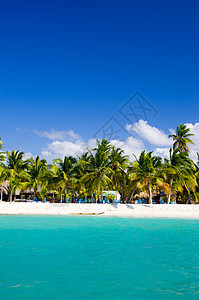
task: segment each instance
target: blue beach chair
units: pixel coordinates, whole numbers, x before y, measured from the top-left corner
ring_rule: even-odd
[[[166,204],[161,198],[159,201],[159,204]]]
[[[147,204],[147,203],[146,199],[142,199],[142,204]]]

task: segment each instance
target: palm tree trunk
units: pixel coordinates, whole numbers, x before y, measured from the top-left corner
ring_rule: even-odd
[[[67,184],[65,184],[64,198],[64,202],[66,202],[67,188]]]
[[[152,193],[150,181],[148,183],[149,199],[149,204],[152,204]]]
[[[170,204],[171,194],[173,182],[173,181],[172,177],[170,181],[169,194],[167,198],[167,204]]]
[[[134,188],[131,194],[129,202],[131,203],[132,200],[135,192],[136,188]]]
[[[60,203],[62,203],[62,187],[60,190]]]
[[[188,189],[188,195],[187,204],[192,204],[191,193],[189,187]]]
[[[2,202],[3,198],[3,186],[2,184],[1,189],[0,202]]]
[[[12,192],[10,190],[9,200],[11,204],[12,201]]]

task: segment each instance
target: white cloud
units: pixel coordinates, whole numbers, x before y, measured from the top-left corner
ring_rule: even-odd
[[[26,129],[23,129],[19,127],[17,127],[14,129],[18,132],[22,133],[26,132]]]
[[[54,158],[62,158],[65,156],[72,156],[81,155],[86,149],[85,144],[78,141],[77,142],[65,141],[60,141],[56,140],[58,141],[53,141],[52,143],[48,144],[46,149],[42,149],[44,150],[41,152],[42,157],[48,160],[48,161],[53,159]]]
[[[32,131],[38,136],[47,138],[51,140],[59,140],[57,141],[72,140],[70,141],[81,139],[81,137],[76,133],[72,130],[63,131],[59,131],[52,128],[50,130],[46,131],[39,131],[35,129]]]
[[[191,138],[195,144],[195,145],[190,144],[188,145],[190,149],[190,156],[193,161],[197,162],[198,158],[197,157],[197,152],[199,152],[199,123],[191,124],[192,123],[188,123],[186,124],[188,128],[190,128],[192,134],[193,134],[195,135],[191,137]]]
[[[188,145],[190,150],[190,154],[189,154],[191,159],[195,162],[197,162],[198,158],[197,156],[197,152],[199,152],[199,123],[191,124],[193,123],[186,123],[188,124],[184,124],[189,128],[190,128],[192,134],[194,134],[191,138],[195,144],[195,145],[190,144]],[[154,152],[155,155],[158,155],[164,158],[167,157],[168,159],[169,155],[169,149],[170,147],[166,148],[156,148]],[[175,134],[175,130],[171,129],[170,128],[170,132]]]
[[[32,157],[34,158],[34,155],[32,153],[28,152],[27,152],[25,153],[24,154],[24,159],[28,159]]]
[[[150,126],[146,121],[141,120],[133,124],[125,126],[129,132],[135,132],[140,137],[138,138],[131,136],[124,141],[116,140],[110,140],[111,144],[117,147],[124,149],[125,154],[130,156],[130,160],[134,160],[133,154],[139,156],[142,151],[145,150],[147,151],[144,141],[145,140],[151,144],[151,146],[149,150],[153,150],[155,155],[161,156],[163,158],[169,157],[169,148],[172,147],[173,140],[168,138],[168,136],[161,130],[155,127]],[[96,147],[96,139],[90,139],[86,142],[82,141],[84,140],[78,134],[71,130],[65,131],[57,131],[51,128],[51,131],[47,131],[36,133],[43,137],[47,137],[53,141],[43,149],[40,155],[48,161],[52,161],[52,159],[60,157],[61,159],[66,155],[77,156],[75,155],[80,155],[88,149],[86,148],[92,149]],[[199,123],[194,124],[186,124],[191,130],[194,135],[192,138],[196,145],[190,145],[190,151],[191,149],[190,157],[195,161],[197,161],[197,152],[199,152]],[[175,130],[169,129],[170,132],[175,133]]]
[[[140,120],[139,121],[133,124],[129,125],[126,126],[126,129],[130,132],[134,131],[133,132],[137,133],[139,137],[145,140],[151,144],[157,146],[171,146],[172,144],[172,140],[168,138],[168,135],[166,134],[161,130],[155,127],[150,126],[147,122],[148,121]]]
[[[156,148],[153,153],[155,156],[159,156],[163,158],[164,159],[165,158],[169,158],[169,151],[170,147],[166,148]]]
[[[92,149],[96,147],[96,139],[89,139],[86,144],[79,140],[74,142],[66,141],[54,141],[46,146],[48,147],[44,149],[43,149],[41,153],[42,158],[44,158],[48,161],[50,161],[55,158],[59,158],[58,157],[62,158],[65,156],[70,156],[68,155],[75,156],[80,155],[89,149]],[[137,157],[144,149],[144,145],[142,141],[137,139],[133,137],[129,137],[125,142],[117,140],[111,140],[111,145],[122,148],[124,150],[125,154],[130,156],[131,158],[134,153]]]

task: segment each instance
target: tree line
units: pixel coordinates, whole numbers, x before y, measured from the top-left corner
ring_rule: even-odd
[[[67,198],[75,195],[81,197],[85,197],[92,196],[97,200],[104,190],[114,190],[119,192],[123,203],[132,203],[134,197],[142,192],[146,193],[148,201],[151,205],[153,196],[161,192],[164,196],[166,203],[170,204],[170,200],[181,203],[198,203],[199,199],[199,191],[198,186],[199,174],[198,163],[194,163],[189,156],[190,152],[189,145],[194,143],[191,139],[193,135],[185,124],[180,124],[177,128],[176,133],[168,136],[173,139],[173,146],[169,152],[169,158],[163,159],[155,155],[151,152],[142,151],[139,157],[134,156],[134,160],[130,161],[129,156],[125,155],[123,149],[112,146],[109,141],[104,139],[96,141],[97,145],[94,149],[89,149],[80,156],[74,157],[70,156],[66,156],[62,159],[54,159],[51,165],[47,164],[46,159],[40,159],[39,155],[36,158],[24,159],[24,153],[20,151],[4,152],[2,142],[0,139],[0,178],[1,194],[0,199],[2,200],[3,192],[6,188],[9,196],[9,202],[16,198],[16,190],[22,194],[29,189],[33,192],[33,197],[46,197],[50,193],[54,195],[59,195],[61,202]]]

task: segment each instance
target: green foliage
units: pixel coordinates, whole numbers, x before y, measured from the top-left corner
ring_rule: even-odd
[[[181,124],[176,128],[176,133],[169,136],[173,139],[173,148],[170,149],[170,156],[163,161],[159,156],[155,156],[152,151],[147,153],[144,150],[137,159],[134,155],[135,159],[132,163],[122,149],[112,146],[109,141],[104,139],[96,141],[97,146],[93,149],[89,149],[79,157],[66,156],[62,159],[55,159],[52,166],[47,165],[47,162],[38,156],[27,160],[24,159],[24,153],[19,151],[5,152],[1,152],[3,145],[0,139],[0,184],[3,185],[7,181],[9,185],[10,200],[17,190],[22,191],[28,190],[33,191],[34,195],[47,196],[50,192],[57,195],[60,194],[60,199],[64,194],[64,199],[78,195],[82,197],[92,196],[97,199],[102,194],[103,190],[114,190],[120,193],[123,201],[131,202],[134,195],[143,192],[147,193],[149,198],[149,203],[151,203],[153,195],[161,191],[165,192],[165,198],[169,204],[172,197],[182,202],[199,202],[199,191],[198,187],[199,179],[199,163],[194,164],[189,155],[190,150],[188,146],[195,143],[190,139],[193,135],[190,130],[186,125]]]

